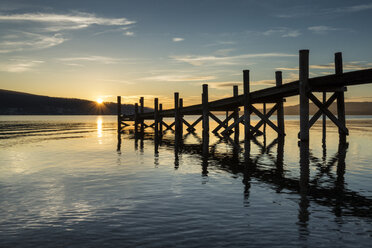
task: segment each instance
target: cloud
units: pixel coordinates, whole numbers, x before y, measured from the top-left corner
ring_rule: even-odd
[[[7,53],[26,50],[35,50],[49,48],[60,44],[67,40],[59,34],[49,35],[43,35],[34,33],[22,32],[21,33],[5,36],[5,40],[0,40],[0,53]]]
[[[84,57],[77,57],[59,58],[58,60],[66,62],[74,62],[78,61],[85,62],[97,62],[105,64],[115,64],[121,61],[120,60],[120,59],[110,57],[100,56],[88,56]]]
[[[314,6],[307,6],[304,8],[300,8],[296,7],[292,8],[291,13],[287,13],[275,15],[276,17],[281,18],[301,18],[311,16],[323,16],[327,15],[328,16],[338,14],[353,13],[357,13],[363,11],[371,10],[372,8],[372,3],[370,4],[365,4],[355,5],[343,7],[336,8],[318,9],[312,9],[312,11],[309,11],[309,7],[310,8]]]
[[[174,42],[179,42],[184,41],[184,38],[179,37],[175,37],[171,40]]]
[[[268,30],[262,33],[262,34],[266,36],[275,35],[280,35],[282,37],[288,37],[292,38],[297,37],[301,35],[301,32],[297,30],[295,30],[285,27],[279,27],[281,28],[276,28]]]
[[[124,34],[127,36],[134,36],[134,32],[128,31],[127,30]]]
[[[177,61],[188,63],[195,66],[200,66],[206,63],[211,63],[219,65],[230,65],[235,64],[241,60],[255,58],[262,58],[285,57],[291,57],[296,56],[298,55],[283,53],[259,53],[257,54],[245,54],[233,56],[217,56],[213,55],[205,56],[190,55],[180,56],[171,56],[171,58]]]
[[[372,3],[370,4],[366,4],[350,6],[346,7],[338,8],[333,10],[334,12],[345,13],[353,13],[368,10],[372,9]]]
[[[157,75],[159,76],[155,76],[143,78],[143,80],[144,80],[163,81],[164,82],[180,82],[197,81],[201,81],[199,82],[210,80],[212,80],[216,78],[213,76],[200,76],[182,75]]]
[[[308,27],[308,31],[309,30],[316,34],[325,34],[329,32],[330,31],[335,31],[340,30],[340,29],[328,26],[310,26],[312,27]]]
[[[372,63],[365,63],[365,61],[351,61],[353,62],[348,62],[343,64],[343,69],[346,70],[359,70],[368,69],[372,67]],[[309,67],[310,69],[329,70],[334,70],[335,68],[334,63],[328,63],[330,64],[316,65],[310,65]],[[276,68],[276,70],[285,71],[298,71],[298,67],[278,67],[280,68]]]
[[[4,30],[7,35],[0,37],[0,53],[8,53],[26,50],[43,49],[59,45],[68,40],[64,36],[65,32],[69,30],[76,30],[86,28],[92,26],[117,27],[118,32],[122,32],[130,28],[135,22],[124,18],[109,18],[97,17],[96,15],[82,12],[74,12],[70,14],[36,13],[10,14],[8,15],[0,13],[0,23],[11,23],[12,27],[3,26]],[[123,35],[134,36],[133,32],[126,31]]]
[[[92,25],[115,26],[125,26],[130,25],[135,23],[135,21],[131,21],[125,18],[106,18],[98,17],[93,14],[86,13],[82,12],[76,12],[73,14],[63,14],[41,13],[28,13],[20,14],[4,15],[0,15],[0,22],[33,22],[47,24],[46,30],[51,31],[55,31],[77,29],[85,28]]]
[[[10,63],[2,64],[0,64],[0,71],[15,73],[17,73],[29,71],[33,70],[35,67],[43,63],[44,63],[44,61],[38,60],[31,60],[31,61],[19,59],[17,60],[12,59]]]

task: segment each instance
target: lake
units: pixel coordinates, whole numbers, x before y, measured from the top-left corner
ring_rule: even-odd
[[[266,135],[259,136],[250,142],[251,148],[249,156],[245,156],[242,143],[238,146],[220,136],[210,135],[208,154],[203,153],[201,147],[201,131],[199,125],[195,134],[186,134],[181,144],[174,141],[174,134],[168,130],[157,147],[154,142],[152,129],[147,127],[141,139],[135,139],[132,128],[126,128],[124,134],[117,136],[116,116],[0,116],[0,247],[248,247],[370,247],[372,239],[372,117],[353,116],[346,119],[350,134],[347,138],[347,143],[339,143],[338,131],[331,122],[327,122],[327,138],[323,141],[321,125],[317,123],[310,131],[310,147],[307,158],[301,157],[297,136],[299,129],[298,117],[286,117],[286,138],[280,140],[268,126]]]

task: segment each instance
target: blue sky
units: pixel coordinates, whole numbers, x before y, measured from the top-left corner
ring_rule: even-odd
[[[153,97],[157,97],[167,106],[172,102],[173,92],[178,91],[188,104],[200,102],[201,83],[210,84],[210,99],[232,95],[232,84],[241,84],[243,69],[251,69],[252,90],[272,86],[275,70],[282,70],[285,82],[298,79],[298,49],[310,49],[311,77],[333,73],[333,53],[343,51],[345,71],[372,67],[372,29],[372,1],[296,1],[292,0],[274,1],[213,1],[209,0],[189,1],[39,1],[13,1],[0,1],[0,88],[54,96],[84,98],[94,100],[100,97],[107,101],[114,101],[116,95],[122,95],[125,102],[135,102],[139,96],[145,96],[151,106]],[[351,87],[347,94],[348,101],[366,101],[372,94],[372,86]],[[298,98],[292,98],[287,103],[295,103]]]

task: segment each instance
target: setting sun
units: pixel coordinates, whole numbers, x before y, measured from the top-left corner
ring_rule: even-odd
[[[99,98],[95,101],[99,104],[102,104],[103,103],[103,99]]]

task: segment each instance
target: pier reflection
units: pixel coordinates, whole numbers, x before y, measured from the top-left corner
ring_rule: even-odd
[[[146,133],[139,136],[141,142],[142,152],[145,139],[155,144],[155,164],[158,164],[159,148],[174,151],[174,168],[177,169],[181,166],[179,156],[183,154],[191,154],[200,159],[202,183],[208,183],[208,171],[210,167],[230,173],[241,178],[244,185],[244,204],[248,207],[252,178],[269,184],[280,194],[283,190],[294,193],[299,195],[298,208],[298,223],[301,233],[306,233],[308,222],[310,218],[309,206],[313,204],[329,207],[336,216],[352,216],[372,218],[372,200],[354,191],[347,189],[344,178],[346,165],[345,160],[347,152],[348,143],[340,141],[337,152],[331,156],[327,152],[327,147],[323,138],[322,152],[318,158],[309,148],[309,144],[305,142],[299,142],[299,177],[294,176],[287,170],[284,158],[285,144],[285,137],[279,137],[270,141],[265,137],[253,137],[250,141],[249,147],[256,152],[244,151],[241,146],[244,142],[236,143],[230,138],[216,134],[210,138],[201,137],[194,133],[187,133],[176,139],[170,135],[165,135],[157,140],[152,133]],[[315,171],[314,175],[310,176],[310,168]],[[190,138],[194,143],[189,142]]]

